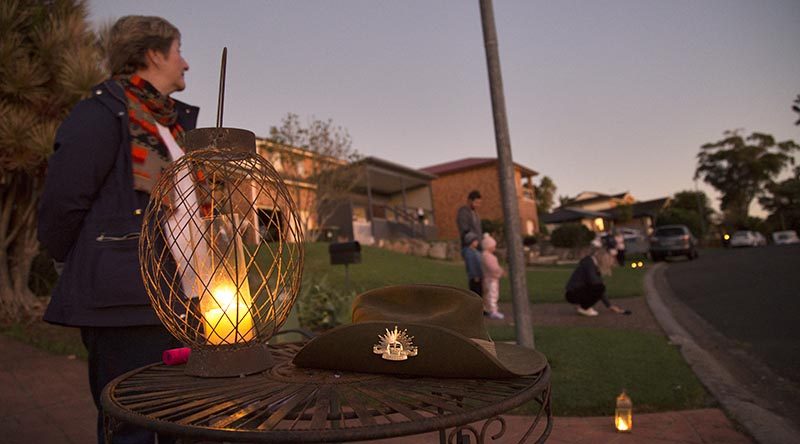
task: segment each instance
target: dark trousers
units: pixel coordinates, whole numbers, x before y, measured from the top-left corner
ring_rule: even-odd
[[[469,279],[469,289],[480,297],[482,297],[482,279]]]
[[[591,307],[600,300],[604,293],[606,288],[604,284],[595,284],[577,288],[566,293],[566,300],[573,304],[579,304],[583,309],[587,309]]]
[[[157,326],[111,327],[81,327],[82,341],[88,352],[88,365],[90,389],[98,411],[97,428],[98,444],[105,444],[102,409],[100,402],[101,393],[104,387],[115,378],[131,370],[160,361],[163,350],[182,346],[162,325]],[[149,444],[155,442],[155,433],[150,431],[123,423],[113,430],[113,444]],[[158,442],[163,443],[175,442],[171,438],[159,435]]]
[[[618,248],[616,257],[617,261],[620,266],[624,266],[625,262],[625,250],[623,249],[619,249]]]

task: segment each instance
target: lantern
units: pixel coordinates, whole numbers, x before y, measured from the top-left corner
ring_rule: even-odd
[[[296,209],[288,189],[272,165],[255,152],[255,134],[245,130],[229,128],[206,128],[186,132],[184,142],[187,153],[167,168],[152,191],[150,203],[144,217],[140,250],[143,280],[155,311],[166,328],[179,340],[193,348],[185,372],[198,376],[235,376],[263,371],[272,365],[267,342],[284,323],[296,298],[300,283],[303,263],[302,234]]]
[[[615,427],[618,432],[630,432],[632,428],[632,402],[624,390],[616,399],[615,418]]]

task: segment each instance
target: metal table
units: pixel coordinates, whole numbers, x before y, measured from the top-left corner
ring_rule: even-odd
[[[550,404],[550,369],[548,365],[540,374],[510,379],[446,379],[381,375],[297,368],[290,361],[303,344],[289,343],[270,347],[276,364],[272,369],[259,374],[237,378],[202,378],[184,375],[184,366],[151,365],[130,372],[114,380],[104,389],[101,400],[105,415],[107,443],[118,422],[125,422],[159,432],[181,437],[184,442],[200,441],[305,443],[312,442],[344,442],[386,438],[438,431],[441,444],[472,435],[477,443],[501,438],[505,432],[505,422],[499,415],[532,400],[539,404],[539,411],[521,442],[528,442],[542,420],[537,442],[544,442],[550,434],[552,419]],[[470,424],[485,421],[479,430]]]

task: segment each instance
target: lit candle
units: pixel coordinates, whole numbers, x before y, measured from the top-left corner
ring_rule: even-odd
[[[251,341],[255,335],[252,315],[249,310],[250,302],[249,294],[243,295],[231,284],[219,286],[212,291],[214,303],[203,313],[204,327],[207,342],[213,345],[230,344]]]
[[[615,421],[615,427],[618,432],[630,432],[632,428],[632,402],[630,398],[626,393],[624,389],[623,392],[616,398]]]

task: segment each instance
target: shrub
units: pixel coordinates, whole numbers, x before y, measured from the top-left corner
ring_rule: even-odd
[[[524,246],[532,246],[538,243],[538,240],[539,236],[535,235],[526,235],[522,237],[522,242]]]
[[[581,224],[574,223],[572,224],[565,224],[553,230],[551,237],[551,242],[555,247],[575,248],[588,246],[595,236],[593,232]]]
[[[324,275],[318,282],[305,282],[296,302],[298,319],[301,327],[314,331],[326,330],[342,324],[341,315],[355,296],[354,292],[347,293],[338,291],[326,283],[327,279]]]

